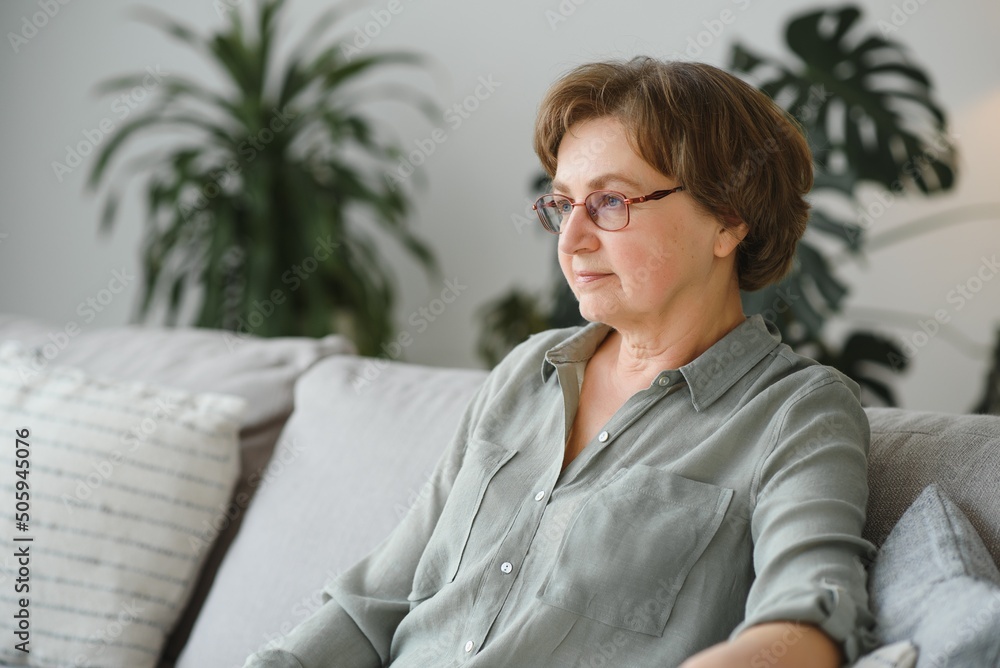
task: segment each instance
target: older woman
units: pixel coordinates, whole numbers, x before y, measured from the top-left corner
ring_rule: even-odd
[[[442,666],[546,668],[567,666],[683,667],[837,666],[868,648],[871,638],[862,560],[873,548],[860,538],[865,513],[868,425],[852,381],[791,351],[761,316],[744,317],[739,293],[775,282],[787,271],[805,226],[812,175],[810,153],[799,131],[779,108],[752,87],[708,65],[638,60],[580,66],[556,83],[542,103],[536,127],[535,149],[554,182],[534,206],[545,229],[558,235],[559,262],[589,325],[535,335],[516,349],[492,372],[473,400],[421,498],[397,529],[371,555],[327,586],[327,603],[275,647],[250,658],[246,666],[424,668]]]

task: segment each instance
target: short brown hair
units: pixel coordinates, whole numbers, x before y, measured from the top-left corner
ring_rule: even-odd
[[[556,172],[558,147],[568,128],[579,122],[606,117],[617,119],[625,127],[632,149],[662,174],[678,179],[695,201],[730,226],[746,221],[749,231],[737,248],[736,269],[741,290],[754,291],[780,280],[791,268],[796,244],[805,231],[809,205],[802,197],[813,187],[812,155],[798,123],[765,94],[732,75],[710,65],[686,62],[662,62],[644,56],[625,62],[614,61],[585,64],[570,71],[552,86],[541,104],[535,127],[534,148],[550,178]]]

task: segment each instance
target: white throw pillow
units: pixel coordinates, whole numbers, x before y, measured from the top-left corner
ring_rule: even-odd
[[[17,340],[34,354],[25,364],[25,372],[41,371],[51,366],[69,366],[89,373],[123,381],[138,381],[191,392],[233,394],[249,401],[241,422],[241,478],[233,498],[240,499],[228,528],[223,532],[202,571],[202,578],[163,653],[165,663],[175,661],[187,638],[229,543],[235,536],[245,509],[256,489],[256,482],[270,457],[281,430],[293,406],[293,386],[299,376],[315,362],[330,355],[353,353],[354,345],[342,336],[263,338],[204,328],[131,325],[101,328],[74,321],[45,323],[23,315],[0,312],[0,341]]]
[[[0,520],[5,538],[0,566],[0,637],[0,664],[35,666],[155,666],[165,640],[183,609],[214,539],[239,472],[237,436],[246,400],[224,394],[195,394],[134,382],[120,382],[91,377],[78,369],[50,366],[40,373],[24,373],[27,350],[17,343],[0,344],[0,475]],[[21,642],[30,654],[15,648]]]

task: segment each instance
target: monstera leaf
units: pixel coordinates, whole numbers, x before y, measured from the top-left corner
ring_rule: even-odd
[[[927,194],[948,190],[955,184],[956,152],[946,134],[946,114],[932,98],[932,85],[926,74],[908,59],[905,48],[876,34],[863,34],[860,27],[861,10],[849,6],[810,12],[794,18],[787,26],[785,41],[798,59],[790,63],[762,56],[739,44],[734,46],[730,68],[757,81],[760,88],[799,120],[814,156],[816,174],[813,193],[824,193],[827,199],[814,197],[806,238],[800,243],[792,271],[780,284],[742,297],[747,312],[760,312],[773,319],[792,346],[818,343],[828,315],[838,312],[848,291],[810,238],[817,233],[836,239],[852,253],[863,251],[865,225],[825,209],[823,203],[838,200],[852,210],[861,210],[855,194],[860,183],[876,184],[898,193],[911,189]]]
[[[955,177],[955,150],[945,135],[946,120],[944,111],[931,98],[931,82],[925,73],[910,62],[902,46],[877,35],[857,36],[854,29],[862,13],[852,6],[812,12],[790,21],[785,36],[789,48],[802,62],[793,70],[780,62],[751,53],[746,47],[735,45],[732,58],[733,70],[762,78],[760,88],[789,109],[803,125],[814,149],[821,178],[817,184],[850,192],[858,181],[870,181],[896,191],[910,182],[926,194],[952,188]]]
[[[878,398],[879,402],[888,406],[897,406],[895,394],[890,386],[870,372],[881,368],[885,374],[904,370],[908,365],[908,361],[899,345],[881,335],[864,332],[857,332],[850,335],[840,351],[825,351],[816,358],[820,362],[837,368],[858,383],[864,393]],[[862,398],[867,406],[873,404],[867,397]]]
[[[743,306],[746,313],[759,313],[776,324],[782,332],[783,340],[793,347],[818,341],[826,319],[827,310],[839,310],[842,300],[847,294],[847,287],[834,276],[825,257],[810,243],[802,240],[797,249],[795,265],[786,277],[779,283],[752,293],[742,293]]]

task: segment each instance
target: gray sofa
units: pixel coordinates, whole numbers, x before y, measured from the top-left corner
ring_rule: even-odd
[[[107,375],[171,384],[189,390],[240,393],[252,403],[241,432],[243,501],[232,504],[229,519],[190,594],[189,604],[167,644],[159,665],[189,668],[241,666],[245,657],[291,629],[322,604],[323,585],[367,553],[393,528],[424,488],[424,484],[470,397],[486,375],[483,371],[428,367],[357,357],[335,336],[319,342],[305,339],[246,340],[228,354],[245,357],[225,360],[220,346],[190,346],[190,340],[223,335],[202,331],[119,328],[86,332],[68,343],[53,362]],[[936,482],[967,514],[997,564],[1000,559],[1000,417],[933,414],[894,409],[868,409],[872,430],[868,538],[880,546],[904,511],[928,483]],[[0,341],[14,339],[36,348],[52,340],[53,327],[14,316],[0,317]],[[218,367],[206,373],[187,373],[214,364]],[[164,354],[169,364],[156,362]]]

